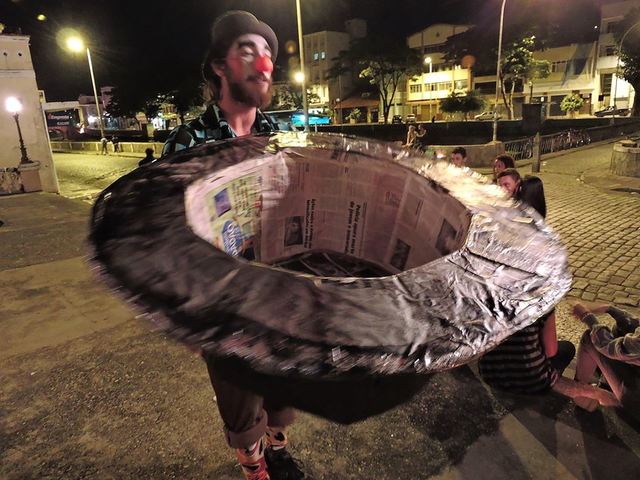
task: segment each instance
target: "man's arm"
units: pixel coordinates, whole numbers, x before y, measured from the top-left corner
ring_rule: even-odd
[[[609,358],[620,361],[640,366],[640,326],[638,326],[638,320],[628,313],[613,306],[601,305],[591,305],[585,306],[581,304],[575,304],[573,311],[574,315],[586,324],[590,329],[590,337],[594,346],[600,353]],[[609,313],[616,321],[618,325],[625,323],[629,326],[635,325],[635,330],[617,338],[607,326],[598,324],[597,320],[593,312],[598,313]]]

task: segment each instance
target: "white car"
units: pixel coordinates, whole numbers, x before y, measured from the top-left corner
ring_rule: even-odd
[[[490,111],[486,111],[474,116],[474,119],[479,121],[492,120],[494,119],[494,112]],[[502,117],[498,114],[497,119],[499,119]]]

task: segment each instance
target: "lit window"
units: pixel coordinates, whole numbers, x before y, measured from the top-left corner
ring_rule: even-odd
[[[318,52],[314,52],[313,56],[313,60],[316,61],[318,61],[319,57],[319,56]]]
[[[321,60],[322,59],[325,59],[326,57],[326,52],[324,51],[322,51],[320,55]]]

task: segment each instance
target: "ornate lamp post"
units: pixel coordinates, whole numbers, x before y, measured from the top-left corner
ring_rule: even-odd
[[[19,141],[21,156],[20,165],[30,164],[34,163],[28,158],[27,151],[23,139],[19,122],[19,114],[22,110],[22,104],[18,98],[14,97],[8,97],[6,100],[5,105],[8,112],[13,116],[16,123],[17,128],[19,137]]]

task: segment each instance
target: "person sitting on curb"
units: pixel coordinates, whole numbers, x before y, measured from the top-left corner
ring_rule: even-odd
[[[410,125],[408,128],[406,142],[403,146],[403,147],[412,148],[414,147],[417,139],[417,135],[416,128],[414,125]]]
[[[493,182],[497,184],[497,175],[508,168],[515,169],[515,163],[514,159],[511,155],[507,154],[500,154],[495,158],[493,168]]]
[[[457,147],[453,149],[451,157],[451,163],[458,167],[465,167],[467,159],[467,150],[463,147]]]
[[[518,194],[522,181],[522,177],[516,169],[512,168],[508,168],[497,174],[497,184],[505,190],[511,197],[516,198]]]
[[[154,149],[150,147],[145,149],[145,154],[146,156],[142,159],[140,161],[138,165],[139,167],[147,165],[151,163],[156,159],[154,156]]]
[[[585,384],[592,381],[595,371],[599,369],[604,379],[610,387],[612,392],[622,409],[628,412],[640,421],[640,319],[623,310],[607,304],[589,304],[577,303],[573,309],[573,315],[589,327],[582,335],[578,351],[575,380]],[[599,324],[595,314],[607,313],[615,320],[616,326],[611,329],[604,325]]]

